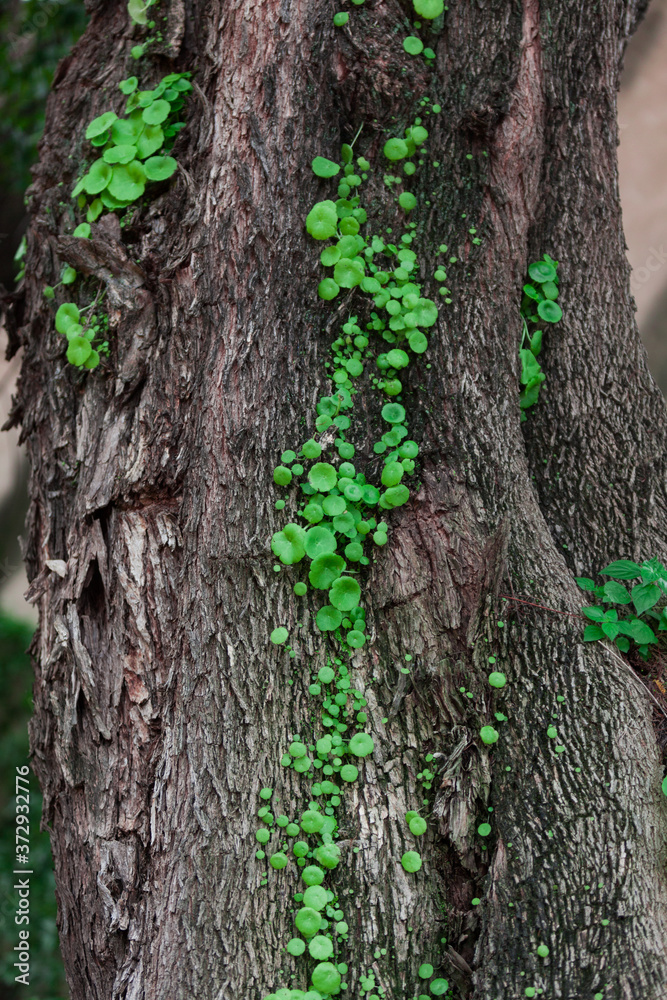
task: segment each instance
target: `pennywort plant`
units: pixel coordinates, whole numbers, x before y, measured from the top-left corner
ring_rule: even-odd
[[[295,895],[294,935],[284,944],[288,955],[316,963],[302,967],[310,980],[310,989],[278,989],[263,1000],[322,1000],[347,988],[348,963],[340,956],[350,934],[349,899],[339,899],[332,876],[341,860],[336,816],[346,787],[360,780],[364,759],[374,753],[375,737],[368,732],[367,685],[362,693],[352,682],[353,657],[370,641],[364,605],[364,568],[389,539],[391,511],[408,503],[420,446],[409,436],[409,407],[404,395],[404,375],[428,349],[428,336],[438,317],[438,305],[422,293],[412,212],[418,208],[417,197],[404,186],[417,169],[413,159],[429,136],[419,117],[402,135],[387,138],[382,158],[391,170],[403,165],[402,175],[388,184],[398,208],[400,236],[369,232],[368,214],[361,201],[361,189],[372,168],[366,156],[355,156],[354,141],[342,146],[338,161],[318,155],[311,164],[316,178],[337,183],[335,194],[314,204],[305,218],[306,231],[320,246],[321,277],[316,294],[325,301],[355,297],[333,341],[327,366],[330,386],[316,404],[313,435],[283,452],[272,476],[282,494],[275,508],[291,510],[288,520],[270,539],[277,571],[293,566],[293,591],[300,600],[310,596],[315,628],[327,648],[326,664],[312,674],[308,692],[319,704],[319,727],[310,722],[289,739],[280,762],[309,781],[305,805],[294,817],[274,813],[269,806],[275,789],[261,789],[256,857],[273,869],[296,868],[303,884]],[[418,810],[410,810],[401,822],[409,848],[395,861],[409,876],[419,871],[423,861],[417,847],[429,824]],[[360,454],[352,442],[355,400],[362,391],[375,403],[376,439],[365,442]],[[277,622],[270,639],[294,656],[288,627]],[[372,969],[358,971],[362,994],[381,992]],[[447,980],[436,976],[430,984],[431,996],[442,996],[450,990]],[[426,765],[419,774],[426,790],[432,788],[433,773]],[[435,969],[428,961],[419,968],[421,981],[432,978]],[[412,654],[406,652],[403,672],[408,673]],[[447,279],[441,267],[434,273],[437,281]]]
[[[591,578],[577,578],[578,586],[599,600],[599,604],[582,608],[582,613],[593,623],[584,630],[584,641],[611,640],[623,652],[628,652],[633,646],[644,659],[648,659],[649,647],[659,642],[655,632],[667,631],[667,569],[655,558],[639,564],[628,560],[621,560],[611,563],[599,572],[612,578],[599,586]],[[630,589],[620,581],[628,582],[638,580]],[[620,614],[618,609],[626,610],[626,614]]]
[[[170,154],[176,135],[184,126],[180,113],[191,88],[190,73],[174,73],[166,76],[152,90],[140,91],[135,75],[120,82],[119,89],[127,98],[123,115],[108,110],[88,124],[85,135],[97,157],[76,184],[72,192],[80,211],[86,209],[86,220],[75,226],[72,236],[89,239],[92,225],[104,212],[124,211],[140,199],[148,186],[167,181],[177,170],[177,162]],[[97,369],[102,357],[109,354],[108,319],[105,313],[94,311],[103,298],[102,294],[84,308],[73,301],[63,302],[56,311],[55,324],[57,332],[67,339],[67,362],[82,370]],[[77,271],[67,264],[62,270],[60,283],[43,288],[45,298],[54,299],[58,287],[72,285],[77,279]]]
[[[543,260],[532,263],[528,269],[529,281],[523,286],[523,296],[520,310],[522,319],[522,333],[519,353],[522,367],[520,379],[522,387],[520,395],[521,420],[526,421],[526,410],[536,404],[545,376],[537,359],[541,351],[544,323],[553,324],[559,322],[562,317],[562,311],[556,300],[558,296],[558,262],[545,254]]]
[[[80,209],[86,208],[87,223],[96,221],[102,213],[126,208],[143,196],[147,185],[168,180],[176,171],[178,162],[169,154],[176,136],[185,124],[180,118],[186,95],[192,88],[189,72],[166,75],[153,90],[139,91],[136,75],[120,82],[119,88],[127,97],[124,114],[120,116],[111,110],[97,117],[87,126],[85,137],[98,155],[71,192]]]

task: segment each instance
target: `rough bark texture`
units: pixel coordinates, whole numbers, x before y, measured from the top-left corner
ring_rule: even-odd
[[[274,574],[268,541],[280,524],[270,474],[281,450],[310,434],[333,322],[344,311],[317,301],[318,257],[302,226],[310,205],[331,190],[309,171],[313,155],[332,155],[364,125],[359,149],[378,166],[373,207],[381,225],[396,224],[396,211],[381,182],[383,129],[409,125],[422,93],[440,101],[420,178],[420,198],[431,201],[418,230],[427,293],[437,246],[444,241],[461,260],[450,268],[451,306],[444,306],[425,361],[408,378],[414,435],[422,446],[420,488],[409,505],[392,514],[390,543],[367,571],[372,644],[354,658],[356,685],[369,685],[369,716],[377,750],[345,800],[339,894],[347,894],[349,997],[370,968],[391,1000],[421,993],[416,967],[431,960],[464,997],[515,1000],[532,984],[546,997],[662,1000],[667,994],[666,813],[650,701],[625,658],[581,643],[580,620],[501,604],[508,588],[540,604],[575,612],[581,602],[573,576],[593,574],[611,559],[667,556],[666,414],[635,329],[617,192],[615,103],[620,60],[641,5],[617,0],[484,0],[450,4],[432,72],[418,59],[400,74],[410,3],[367,0],[342,31],[332,27],[333,6],[310,0],[171,0],[171,58],[141,61],[152,83],[171,68],[195,71],[196,86],[175,151],[183,168],[174,186],[147,204],[123,232],[106,222],[89,242],[60,237],[70,221],[69,189],[84,148],[83,124],[117,102],[117,82],[135,71],[124,2],[88,2],[91,27],[57,74],[32,195],[27,278],[14,304],[14,347],[24,346],[24,364],[14,419],[21,422],[33,466],[26,558],[40,614],[32,743],[55,854],[62,945],[73,1000],[262,997],[306,967],[280,951],[292,931],[293,871],[276,872],[263,889],[253,838],[259,788],[274,786],[286,812],[304,797],[298,776],[279,767],[279,756],[310,715],[306,688],[324,653],[311,628],[316,604],[296,607],[289,573]],[[82,378],[65,364],[42,291],[64,259],[106,282],[113,335],[111,370]],[[547,251],[561,262],[563,321],[544,338],[545,388],[527,423],[520,425],[517,388],[520,292],[528,262]],[[434,814],[418,875],[407,875],[397,862],[407,842],[402,814],[424,798],[416,776],[430,751],[439,765]],[[268,642],[275,622],[305,623],[295,662]],[[491,753],[476,734],[499,706],[511,719]],[[491,697],[486,679],[490,649],[512,681],[506,694]],[[484,853],[475,832],[491,805],[495,832]],[[556,711],[565,754],[557,756],[545,732]],[[373,468],[364,427],[354,442]],[[65,578],[45,567],[46,559],[67,562]],[[415,656],[410,678],[400,672],[406,650]],[[378,420],[369,401],[366,426]],[[483,243],[468,241],[474,224]]]

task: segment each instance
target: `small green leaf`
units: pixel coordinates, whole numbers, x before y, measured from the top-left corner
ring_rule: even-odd
[[[145,173],[147,179],[151,181],[162,181],[167,179],[172,176],[177,169],[178,163],[172,156],[153,156],[146,160],[143,166]]]
[[[91,354],[92,350],[90,343],[85,337],[77,336],[69,340],[67,352],[67,360],[73,365],[80,367],[85,363]]]
[[[576,577],[575,580],[578,585],[582,590],[587,591],[593,591],[595,588],[595,584],[593,580],[589,578]]]
[[[338,221],[338,216],[335,203],[329,200],[325,200],[314,205],[306,219],[306,226],[308,233],[316,239],[320,240],[327,239],[335,235],[337,231]]]
[[[537,307],[537,311],[541,319],[542,319],[546,322],[555,323],[559,322],[562,318],[563,313],[561,308],[557,303],[550,300],[545,300],[538,303]]]
[[[312,162],[312,170],[319,178],[329,178],[338,174],[340,170],[340,165],[322,156],[316,156]]]
[[[548,281],[553,281],[556,277],[557,272],[553,265],[544,261],[540,261],[529,265],[528,272],[531,279],[541,284]]]
[[[113,146],[105,150],[103,154],[103,160],[109,164],[126,164],[130,162],[135,158],[137,151],[136,146],[127,144],[120,144],[122,145]]]
[[[107,187],[112,177],[112,169],[110,165],[102,159],[98,159],[93,163],[88,172],[83,179],[83,186],[85,191],[90,194],[97,194]]]
[[[160,99],[154,101],[152,104],[144,109],[142,115],[142,120],[148,125],[157,125],[166,120],[171,110],[170,102]]]
[[[79,324],[80,316],[79,310],[75,303],[66,302],[61,305],[56,312],[55,321],[56,330],[64,336],[71,325]]]
[[[585,628],[583,638],[587,642],[602,639],[604,636],[602,629],[599,625],[590,625]]]
[[[88,126],[85,135],[87,140],[105,133],[115,120],[117,116],[115,112],[109,111],[94,119]]]
[[[594,606],[590,607],[582,607],[581,610],[586,617],[595,622],[601,622],[605,620],[605,613],[601,608]]]
[[[129,15],[134,23],[144,25],[148,23],[148,16],[146,10],[146,4],[141,0],[128,0],[127,7]]]

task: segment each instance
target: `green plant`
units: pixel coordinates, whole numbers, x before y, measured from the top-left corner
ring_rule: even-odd
[[[147,185],[168,180],[177,169],[177,162],[169,153],[178,132],[185,124],[177,119],[191,88],[190,73],[174,73],[164,77],[153,90],[139,91],[137,76],[120,81],[119,88],[127,98],[123,117],[110,110],[95,118],[87,127],[86,137],[100,154],[71,191],[80,209],[87,208],[85,221],[74,227],[73,236],[90,238],[91,224],[106,210],[111,212],[125,209],[143,196]],[[84,308],[73,302],[64,302],[58,308],[55,319],[56,330],[67,339],[67,361],[81,370],[93,370],[100,364],[101,356],[109,354],[107,314],[91,312],[103,296],[99,296]],[[75,282],[78,273],[70,266],[64,266],[59,285],[45,286],[43,294],[48,299],[53,299],[57,288]]]
[[[105,210],[112,211],[125,208],[143,196],[147,184],[168,180],[177,169],[177,162],[169,153],[177,134],[185,125],[178,119],[187,93],[191,90],[190,73],[175,73],[165,76],[153,90],[139,91],[137,77],[131,77],[119,83],[119,89],[127,98],[124,115],[119,117],[114,111],[104,112],[87,126],[86,137],[99,155],[71,192],[81,210],[87,206],[86,223],[95,222]]]
[[[622,652],[628,652],[633,643],[643,658],[647,659],[650,646],[659,642],[655,631],[667,631],[667,569],[655,558],[640,564],[627,560],[620,560],[612,563],[600,571],[600,575],[609,575],[612,579],[599,586],[591,578],[576,578],[580,588],[598,598],[601,604],[581,608],[582,612],[592,623],[585,628],[583,641],[612,640]],[[619,618],[619,612],[608,605],[616,605],[620,608],[628,608],[631,604],[635,613]],[[640,580],[629,591],[620,581]]]
[[[332,343],[327,373],[333,385],[316,403],[311,436],[283,452],[272,476],[277,487],[285,492],[275,505],[278,510],[291,509],[286,524],[271,537],[271,549],[278,562],[273,569],[305,566],[292,589],[299,599],[311,596],[315,624],[329,652],[326,663],[312,677],[308,693],[321,702],[320,723],[326,735],[295,733],[280,761],[309,780],[308,807],[292,823],[287,815],[275,818],[266,802],[275,794],[271,788],[260,792],[257,860],[267,859],[265,848],[277,832],[278,841],[268,856],[269,869],[296,864],[307,887],[295,917],[296,936],[285,943],[289,955],[309,955],[319,963],[311,971],[311,990],[280,989],[264,999],[319,1000],[345,987],[346,963],[331,963],[334,941],[345,944],[350,928],[334,890],[327,888],[328,873],[334,873],[342,855],[335,842],[338,829],[336,813],[346,786],[359,780],[364,759],[373,753],[376,739],[367,731],[366,694],[354,689],[350,674],[351,658],[370,641],[364,602],[364,569],[388,541],[390,511],[409,502],[420,445],[409,437],[405,382],[410,366],[428,350],[428,337],[438,318],[438,305],[423,294],[416,248],[416,223],[408,220],[419,201],[407,189],[394,194],[403,233],[393,240],[367,231],[368,217],[359,193],[372,167],[368,158],[353,153],[359,132],[351,144],[342,144],[339,162],[320,155],[311,162],[314,175],[324,181],[337,178],[337,196],[315,202],[305,221],[308,235],[324,245],[319,254],[324,272],[316,291],[322,301],[354,295],[354,305]],[[415,157],[429,136],[419,117],[401,136],[390,137],[384,145],[384,159],[405,161],[403,178],[392,178],[391,191],[416,173]],[[376,436],[362,448],[372,459],[361,459],[352,441],[355,398],[363,391],[376,399]],[[418,872],[423,862],[418,850],[408,850],[395,861],[409,875]],[[427,820],[412,810],[405,817],[408,834],[419,839],[427,830]],[[295,656],[288,627],[279,623],[270,634],[271,641]],[[425,767],[418,776],[428,792],[436,775]],[[442,978],[433,981],[434,995],[444,995],[449,984]],[[444,268],[438,265],[433,277],[439,282],[447,280]],[[372,973],[360,979],[372,991]],[[424,975],[434,973],[428,962],[421,967]],[[291,843],[300,833],[309,839]],[[319,863],[306,865],[306,854]]]
[[[529,280],[523,287],[523,296],[520,310],[522,319],[522,335],[519,353],[522,367],[520,379],[522,387],[520,395],[521,421],[526,419],[525,411],[537,402],[540,389],[545,377],[537,358],[541,352],[543,332],[541,328],[530,331],[529,326],[541,326],[545,323],[558,323],[562,317],[562,311],[556,300],[558,296],[558,278],[557,273],[558,263],[545,253],[543,260],[532,263],[528,269]]]

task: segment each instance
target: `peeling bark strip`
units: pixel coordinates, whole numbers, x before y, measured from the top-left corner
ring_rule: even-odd
[[[288,737],[304,726],[309,668],[322,664],[318,646],[284,698],[290,666],[268,640],[274,622],[298,620],[288,574],[274,575],[268,541],[278,526],[270,473],[285,444],[303,438],[300,419],[319,395],[333,312],[312,294],[321,269],[302,222],[323,189],[308,167],[314,155],[334,156],[363,123],[361,147],[381,179],[383,128],[405,128],[424,92],[444,109],[429,125],[429,156],[419,175],[421,259],[432,260],[442,241],[461,259],[448,270],[452,296],[430,341],[428,370],[414,370],[408,388],[422,455],[421,489],[410,505],[392,514],[392,541],[369,571],[372,652],[356,656],[355,684],[368,692],[374,733],[391,716],[360,784],[346,795],[338,892],[348,894],[350,997],[369,968],[391,1000],[419,993],[418,966],[430,960],[463,997],[516,1000],[532,985],[546,997],[663,1000],[667,992],[666,811],[649,701],[614,655],[582,645],[578,622],[499,604],[499,586],[533,602],[576,612],[580,601],[572,575],[589,575],[616,557],[667,556],[666,429],[664,403],[650,378],[633,319],[617,192],[615,99],[621,53],[643,5],[623,0],[450,3],[431,72],[416,58],[402,74],[406,8],[395,0],[366,0],[342,31],[332,27],[334,7],[309,0],[194,0],[169,4],[171,57],[140,62],[148,86],[168,69],[193,71],[196,88],[175,152],[184,169],[171,189],[144,207],[123,231],[100,227],[86,247],[70,238],[69,191],[85,149],[82,125],[115,104],[118,81],[135,72],[125,2],[90,1],[91,27],[57,73],[31,199],[27,275],[10,317],[12,344],[25,350],[14,420],[21,422],[33,466],[26,555],[33,597],[40,607],[32,745],[54,847],[61,940],[73,1000],[263,997],[302,966],[280,950],[292,932],[292,875],[275,872],[262,890],[253,837],[259,788],[277,787],[287,808],[303,787],[276,763]],[[107,282],[113,316],[111,371],[83,378],[66,365],[42,289],[65,260]],[[548,380],[521,433],[517,392],[520,290],[527,263],[546,251],[559,260],[565,317],[540,356]],[[419,874],[403,873],[404,812],[423,797],[416,775],[427,752],[436,754],[438,790]],[[510,717],[491,751],[476,734],[497,709]],[[486,680],[490,652],[511,681],[502,694],[491,694]],[[379,224],[395,226],[396,212],[380,180],[375,189]],[[555,755],[545,732],[555,713],[565,754]],[[482,852],[476,828],[492,806],[493,833]],[[408,643],[415,663],[408,682],[399,669]],[[472,224],[484,238],[479,248],[465,241]],[[298,613],[309,636],[314,606]]]

